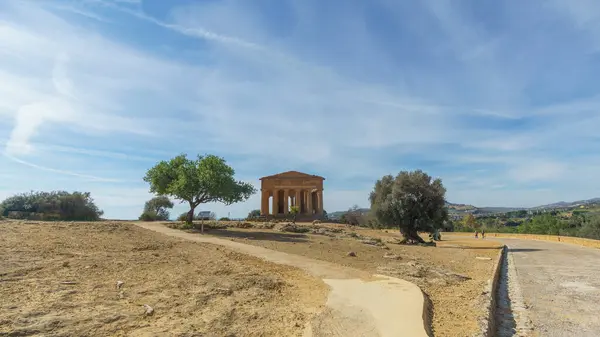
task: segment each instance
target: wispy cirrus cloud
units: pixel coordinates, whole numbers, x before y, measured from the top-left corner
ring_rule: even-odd
[[[368,190],[380,175],[420,167],[447,181],[450,200],[479,204],[530,204],[552,202],[555,196],[577,199],[600,194],[588,181],[593,167],[600,167],[593,150],[598,144],[598,88],[595,82],[600,64],[592,56],[598,50],[586,43],[595,32],[594,17],[583,10],[595,5],[557,1],[548,6],[540,1],[496,3],[433,1],[415,3],[380,0],[367,3],[290,1],[266,4],[230,0],[217,2],[90,0],[79,2],[58,0],[43,2],[5,1],[0,6],[0,116],[0,131],[6,131],[5,153],[29,168],[74,178],[70,186],[85,186],[109,197],[125,188],[143,191],[142,175],[153,162],[180,153],[216,153],[229,159],[242,179],[256,183],[257,177],[293,168],[327,176],[326,209],[339,210],[357,203],[365,206]],[[210,205],[215,210],[242,215],[259,204],[253,199],[247,203],[228,207]],[[108,203],[118,217],[133,217],[138,211]],[[121,186],[102,187],[90,177],[121,181]],[[46,185],[35,179],[27,188]],[[144,192],[133,199],[146,198]]]

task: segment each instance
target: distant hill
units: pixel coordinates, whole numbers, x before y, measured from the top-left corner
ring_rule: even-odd
[[[344,210],[346,211],[338,211],[329,213],[328,211],[327,215],[330,220],[331,219],[338,219],[344,214],[348,212],[348,210]],[[370,210],[370,208],[360,208],[356,211],[358,211],[362,214],[365,214],[369,212]]]
[[[570,202],[562,201],[550,204],[533,207],[529,208],[521,207],[478,207],[468,204],[462,204],[446,202],[450,214],[457,216],[461,214],[471,213],[476,214],[492,214],[503,213],[520,210],[536,210],[560,208],[573,208],[585,205],[600,204],[600,198],[589,199]],[[337,212],[328,213],[329,218],[333,219],[337,219],[348,211],[335,211]],[[370,208],[362,208],[358,210],[362,213],[366,213],[369,212]]]
[[[577,201],[569,202],[562,201],[550,204],[533,207],[530,209],[539,209],[560,208],[569,208],[576,207],[584,205],[596,204],[600,204],[600,198],[594,198],[590,199],[582,200]]]

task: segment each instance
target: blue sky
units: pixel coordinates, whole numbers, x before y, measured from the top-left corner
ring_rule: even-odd
[[[531,206],[562,200],[574,200],[600,196],[600,112],[600,3],[592,0],[505,1],[291,0],[185,0],[90,0],[68,1],[4,0],[0,2],[0,160],[0,199],[18,192],[59,189],[89,191],[109,218],[136,218],[150,195],[142,175],[156,162],[182,153],[222,155],[236,170],[237,178],[259,185],[259,177],[293,169],[326,177],[324,208],[329,211],[343,210],[353,205],[368,206],[367,194],[381,175],[419,168],[444,180],[448,201],[485,206]],[[243,216],[260,205],[258,193],[245,203],[230,206],[208,205],[200,209],[215,211],[218,216]],[[180,205],[172,213],[185,211]]]

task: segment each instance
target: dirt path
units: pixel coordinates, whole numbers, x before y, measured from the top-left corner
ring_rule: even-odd
[[[136,223],[140,227],[183,239],[220,245],[242,253],[262,258],[268,261],[299,268],[314,276],[322,278],[331,288],[327,303],[327,309],[318,316],[307,330],[306,336],[428,336],[423,319],[424,307],[424,295],[418,286],[400,279],[383,276],[374,277],[368,273],[322,261],[314,260],[304,257],[271,250],[264,248],[212,237],[188,233],[155,223]]]
[[[600,250],[561,243],[527,240],[494,238],[495,241],[499,241],[509,246],[509,258],[514,263],[515,277],[526,307],[528,307],[528,316],[535,328],[534,335],[554,337],[565,336],[591,337],[600,335],[599,304],[600,300]]]

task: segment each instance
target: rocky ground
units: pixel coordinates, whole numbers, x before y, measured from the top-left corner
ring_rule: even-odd
[[[455,238],[442,241],[435,247],[398,245],[401,238],[397,231],[385,231],[356,228],[349,228],[343,225],[331,224],[301,224],[294,226],[286,224],[252,223],[241,223],[231,222],[206,227],[206,234],[272,249],[305,256],[367,271],[401,278],[419,285],[430,298],[433,305],[433,328],[436,336],[469,336],[478,331],[477,316],[482,314],[480,296],[492,274],[493,262],[499,252],[500,245],[496,242],[485,240],[475,240],[468,238]]]
[[[171,336],[300,336],[310,318],[324,306],[328,290],[325,284],[295,269],[277,265],[229,251],[221,247],[184,241],[121,223],[57,223],[0,221],[0,335],[13,336],[43,335],[62,336],[164,336],[167,332]]]

